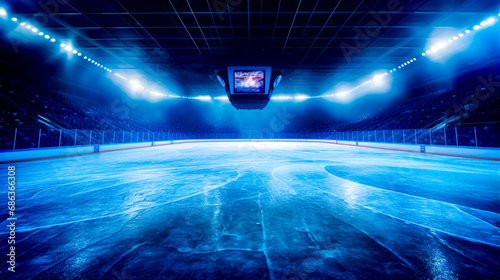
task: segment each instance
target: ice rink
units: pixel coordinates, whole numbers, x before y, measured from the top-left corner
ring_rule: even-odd
[[[20,163],[16,163],[17,199],[17,265],[15,274],[6,271],[7,263],[2,264],[1,279],[331,279],[499,279],[500,272],[500,162],[318,143],[254,142],[189,143]],[[0,195],[2,203],[1,254],[8,254],[7,233],[7,188],[5,182]],[[2,165],[1,181],[7,182],[7,165]]]

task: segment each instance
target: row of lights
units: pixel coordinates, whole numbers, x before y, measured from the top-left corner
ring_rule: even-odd
[[[127,78],[122,75],[121,75],[117,73],[115,73],[116,76],[122,79],[127,80],[129,80]]]
[[[288,96],[284,95],[280,96],[274,96],[270,99],[277,100],[302,100],[314,98],[323,98],[328,97],[343,96],[360,88],[370,84],[383,78],[388,75],[404,68],[417,60],[415,57],[393,68],[388,72],[381,74],[376,75],[370,79],[351,89],[350,90],[337,93],[317,96],[303,96],[305,95]],[[472,32],[471,30],[467,29],[465,31],[457,34],[446,41],[437,44],[422,53],[422,56],[426,56],[437,52],[447,46],[448,44],[458,40],[463,37]],[[473,26],[472,30],[475,31],[489,27],[497,22],[497,17],[493,16],[481,22],[480,24]],[[497,16],[500,17],[500,12]]]
[[[135,80],[129,81],[131,89],[138,90],[142,92],[147,92],[154,96],[161,96],[171,98],[193,99],[196,100],[228,100],[227,96],[217,97],[213,98],[209,96],[199,96],[195,97],[174,95],[170,94],[169,95],[161,93],[154,91],[146,90],[139,82]],[[81,57],[86,61],[91,64],[108,72],[113,72],[112,70],[106,67],[99,62],[91,58],[92,57],[85,56],[74,47],[61,41],[59,47],[66,52],[75,54],[79,57]],[[56,43],[57,40],[49,35],[41,31],[36,27],[26,22],[21,22],[14,16],[11,20],[36,34],[37,34],[54,43]],[[4,8],[0,8],[0,16],[6,18],[7,13]],[[118,73],[114,72],[115,76],[121,79],[128,81],[128,78]]]
[[[182,96],[169,94],[169,95],[161,93],[154,91],[146,90],[139,82],[135,80],[129,81],[131,87],[136,90],[140,90],[143,92],[148,92],[154,96],[162,96],[170,98],[195,99],[193,100],[228,100],[227,96],[214,97],[208,96],[199,96],[195,97],[187,96]],[[86,61],[91,64],[108,72],[113,72],[112,70],[106,67],[99,62],[95,60],[90,57],[84,55],[72,46],[61,41],[59,46],[62,50],[75,54],[79,57],[81,57]],[[49,35],[41,31],[36,27],[26,22],[20,22],[16,17],[12,17],[11,20],[36,34],[37,34],[56,44],[57,40]],[[0,8],[0,17],[7,18],[7,14],[6,9]],[[117,77],[127,81],[128,78],[118,73],[114,72],[114,74]]]
[[[435,53],[440,50],[443,49],[449,44],[460,39],[469,34],[471,34],[471,30],[468,29],[463,32],[457,34],[446,41],[441,42],[433,46],[429,49],[424,51],[421,56],[424,56]],[[497,20],[495,17],[491,17],[486,20],[482,21],[480,24],[476,25],[472,28],[472,31],[478,31],[483,28],[485,28],[494,24]]]
[[[218,96],[220,97],[215,97],[212,99],[217,100],[227,100],[225,101],[229,100],[227,96]]]
[[[392,73],[409,65],[417,60],[415,57],[399,65],[388,72],[374,76],[373,78],[364,82],[348,91],[346,91],[335,94],[316,96],[299,95],[295,96],[274,96],[270,99],[286,100],[290,100],[294,99],[299,100],[303,100],[313,98],[318,98],[338,96],[345,95],[360,88],[379,80]],[[449,44],[457,40],[472,32],[468,29],[462,32],[444,42],[439,43],[422,53],[422,57],[436,52],[446,47]],[[205,96],[191,97],[187,96],[169,95],[162,94],[154,91],[149,91],[151,94],[164,96],[172,98],[178,98],[204,100],[228,100],[227,96],[215,97]],[[19,25],[23,26],[34,33],[38,33],[39,36],[42,36],[46,39],[50,39],[54,44],[57,40],[44,32],[40,31],[36,27],[22,21]],[[491,17],[483,21],[480,24],[473,26],[472,30],[477,31],[492,25],[497,21],[496,17]],[[98,62],[84,55],[83,59],[108,72],[112,72],[112,70],[102,65]],[[69,52],[76,54],[80,57],[83,55],[71,46],[61,43],[60,47]],[[132,87],[138,89],[136,88],[145,89],[136,81],[130,81]],[[7,17],[7,13],[4,8],[0,8],[0,17]],[[125,80],[129,80],[124,76],[115,72],[115,76]],[[17,23],[18,19],[14,17],[10,19]],[[498,15],[500,18],[500,13]]]
[[[200,100],[204,101],[215,100],[220,100],[227,101],[229,100],[227,96],[220,96],[216,97],[206,96],[193,96],[195,97],[190,96],[186,96],[170,95],[164,95],[171,98],[180,98],[185,99]]]
[[[175,98],[184,99],[201,100],[205,101],[212,100],[228,100],[227,96],[213,97],[206,95],[208,96],[181,96],[177,95],[160,93],[161,92],[150,90],[146,90],[145,88],[139,81],[135,80],[130,80],[129,83],[131,88],[136,91],[139,90],[139,92],[147,92],[152,96],[162,96],[162,97],[174,99]],[[119,74],[116,73],[114,74],[126,80],[127,79]]]
[[[404,62],[396,67],[389,71],[389,73],[385,72],[384,74],[378,75],[371,79],[346,92],[341,92],[336,95],[344,95],[369,84],[386,76],[390,73],[395,72],[409,65],[418,59],[414,58]],[[448,44],[458,40],[466,35],[471,33],[471,30],[467,29],[465,31],[460,33],[444,42],[438,43],[422,53],[422,57],[430,54],[435,53],[440,50],[447,46]],[[475,31],[479,31],[480,29],[488,27],[494,24],[497,20],[496,16],[494,16],[482,21],[479,25],[475,25],[472,29]],[[325,95],[321,97],[329,97],[335,95]],[[500,12],[497,16],[500,17]]]
[[[309,99],[319,98],[326,97],[326,95],[318,96],[310,96],[302,94],[299,94],[295,96],[282,95],[276,96],[272,96],[271,99],[274,100],[296,100],[301,101]]]
[[[61,41],[59,46],[63,51],[67,51],[69,53],[75,54],[79,57],[81,57],[86,61],[94,65],[99,68],[108,72],[112,72],[112,70],[98,62],[89,57],[85,56],[75,48],[72,46]],[[28,30],[48,40],[53,43],[55,43],[58,41],[54,37],[50,35],[45,33],[35,26],[27,22],[21,22],[15,17],[11,17],[11,21]],[[0,16],[7,19],[7,14],[6,9],[0,8]]]

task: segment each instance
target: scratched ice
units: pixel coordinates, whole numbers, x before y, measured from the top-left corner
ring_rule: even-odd
[[[17,273],[8,275],[5,268],[1,270],[0,279],[29,279],[361,279],[498,279],[500,272],[500,162],[409,153],[317,143],[195,143],[124,151],[16,164],[17,172]],[[0,240],[7,240],[6,211],[1,211]],[[7,205],[6,187],[0,190],[0,205]],[[7,242],[1,242],[0,253],[7,254]],[[6,182],[7,172],[0,172],[0,182]]]

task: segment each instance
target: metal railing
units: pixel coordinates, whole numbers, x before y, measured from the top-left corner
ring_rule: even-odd
[[[500,147],[500,127],[445,127],[438,129],[414,129],[392,130],[356,131],[334,132],[333,138],[337,140],[369,142],[412,144],[455,146],[490,147]]]
[[[262,133],[257,130],[253,131],[245,131],[237,133],[189,133],[141,131],[114,131],[54,129],[22,128],[0,128],[0,150],[12,150],[34,148],[93,145],[161,141],[197,139],[314,139],[337,140],[365,142],[375,142],[432,145],[455,146],[490,147],[500,147],[500,127],[495,126],[491,127],[450,127],[438,129],[414,129],[392,130],[356,131],[301,133],[270,132]]]

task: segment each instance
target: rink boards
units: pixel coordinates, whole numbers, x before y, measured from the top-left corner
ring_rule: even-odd
[[[178,140],[134,143],[114,144],[61,147],[30,149],[23,149],[12,151],[0,151],[0,164],[62,157],[73,156],[78,156],[96,153],[108,152],[150,147],[155,146],[199,142],[307,142],[333,144],[356,146],[360,148],[374,148],[405,152],[424,153],[447,156],[453,156],[469,158],[492,160],[500,161],[500,148],[494,148],[451,146],[404,144],[346,141],[335,140],[287,139],[231,139],[227,140],[221,139],[200,139],[196,140]]]

